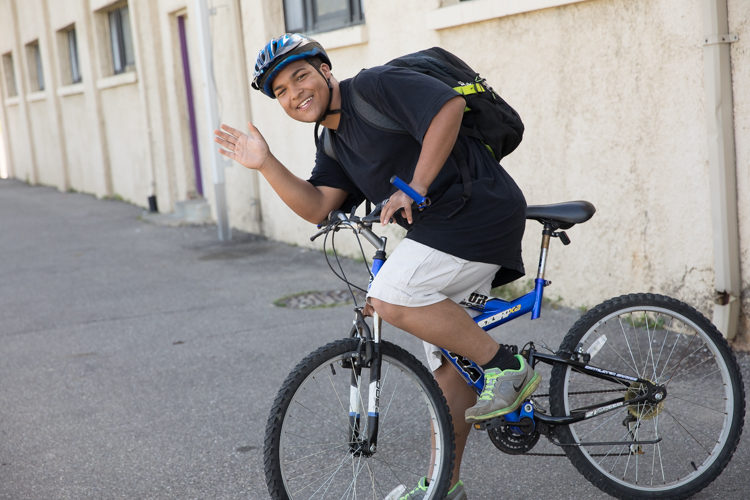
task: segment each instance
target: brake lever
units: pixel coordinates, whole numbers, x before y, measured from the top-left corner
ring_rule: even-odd
[[[327,224],[326,226],[321,229],[316,233],[312,236],[310,237],[310,241],[314,241],[320,236],[328,232],[329,228],[330,228],[330,224]],[[317,226],[321,228],[322,223]]]
[[[331,230],[337,231],[339,230],[338,225],[345,223],[353,229],[352,223],[357,223],[361,220],[354,215],[356,208],[355,206],[349,216],[344,212],[339,210],[335,210],[331,212],[326,220],[316,225],[320,230],[309,239],[313,241],[320,236]],[[326,227],[323,227],[324,223]]]
[[[310,237],[310,241],[313,241],[330,230],[332,226],[338,222],[337,218],[340,211],[336,210],[330,212],[327,218],[316,225],[316,227],[320,230],[312,236]]]
[[[382,202],[377,204],[373,210],[367,215],[361,218],[360,220],[362,223],[369,224],[379,222],[380,218],[380,213],[384,204]]]

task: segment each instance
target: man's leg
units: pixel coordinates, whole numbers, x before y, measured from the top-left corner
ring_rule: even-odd
[[[483,364],[491,360],[500,346],[487,333],[478,326],[462,307],[449,299],[425,307],[411,307],[397,306],[372,298],[372,306],[386,322],[410,333],[421,339],[473,360],[479,364]],[[477,403],[477,395],[454,368],[447,363],[443,363],[433,374],[446,398],[453,422],[455,439],[455,458],[451,488],[460,480],[460,469],[465,445],[472,425],[465,420],[465,411]]]
[[[384,321],[413,335],[427,342],[441,347],[447,350],[468,358],[481,365],[488,363],[498,351],[499,345],[490,335],[477,325],[461,306],[449,299],[443,300],[435,304],[421,307],[409,307],[396,305],[381,301],[375,297],[371,297],[371,304]]]
[[[522,392],[505,390],[504,397],[496,401],[492,401],[495,382],[486,384],[482,397],[492,402],[482,401],[478,405],[476,395],[452,367],[444,363],[433,373],[444,393],[453,419],[456,444],[456,458],[451,487],[458,481],[462,457],[471,424],[466,422],[469,415],[480,414],[492,411],[503,414],[518,405],[518,398],[522,399],[535,390],[541,380],[537,374],[526,366],[520,357],[512,356],[479,327],[461,306],[449,299],[428,306],[416,307],[399,306],[371,297],[372,306],[385,321],[429,343],[471,359],[485,369],[486,377],[496,379],[506,373],[511,377],[515,375],[522,384]],[[508,368],[502,364],[508,363],[508,357],[517,365],[513,370],[516,374],[502,371]],[[502,367],[487,370],[498,365]]]
[[[460,470],[465,447],[472,425],[466,422],[464,416],[466,409],[476,404],[478,394],[469,386],[455,369],[447,363],[443,363],[433,374],[445,395],[452,418],[454,428],[455,444],[455,459],[451,484],[451,488],[460,480]]]
[[[520,362],[506,349],[501,347],[472,320],[470,311],[456,304],[474,292],[488,295],[493,277],[500,266],[460,259],[406,239],[396,248],[373,281],[368,294],[368,301],[385,321],[425,341],[429,364],[448,402],[455,426],[457,459],[452,480],[453,486],[459,480],[460,464],[470,427],[465,421],[467,415],[477,413],[478,404],[476,394],[463,380],[452,366],[441,366],[441,356],[434,356],[434,346],[438,346],[468,358],[481,365],[492,381],[487,388],[489,393],[483,397],[494,402],[492,386],[505,387],[504,383],[497,384],[498,374],[507,369],[515,370]]]

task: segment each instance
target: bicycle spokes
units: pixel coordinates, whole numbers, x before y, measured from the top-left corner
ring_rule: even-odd
[[[550,400],[553,413],[568,415],[601,405],[603,401],[621,400],[620,406],[595,418],[580,421],[560,430],[559,435],[568,455],[579,470],[590,479],[603,477],[611,492],[638,496],[638,492],[658,491],[677,496],[691,494],[711,482],[731,458],[734,445],[741,431],[744,400],[735,361],[724,339],[706,319],[686,305],[665,297],[650,295],[633,295],[606,302],[582,318],[566,337],[560,349],[595,354],[591,361],[608,370],[634,378],[628,383],[604,377],[593,377],[569,366],[560,365],[553,368]]]

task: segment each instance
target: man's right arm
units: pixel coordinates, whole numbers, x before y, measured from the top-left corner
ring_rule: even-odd
[[[227,125],[221,124],[222,130],[215,130],[215,141],[222,146],[220,153],[238,162],[247,168],[260,171],[285,204],[303,219],[316,224],[325,219],[331,211],[340,207],[349,194],[341,189],[324,186],[315,186],[293,174],[271,153],[266,142],[258,130],[248,121],[249,135]]]

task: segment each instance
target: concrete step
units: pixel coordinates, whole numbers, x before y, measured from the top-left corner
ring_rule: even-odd
[[[196,225],[213,224],[210,207],[207,201],[203,199],[194,199],[175,202],[175,212],[165,214],[157,213],[144,212],[141,218],[146,221],[160,225],[171,226]]]

